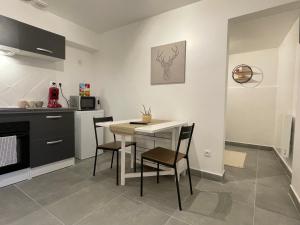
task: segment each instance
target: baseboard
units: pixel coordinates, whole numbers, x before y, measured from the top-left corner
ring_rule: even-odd
[[[267,146],[252,144],[245,143],[235,142],[229,141],[225,141],[225,142],[226,145],[230,145],[239,147],[243,147],[256,149],[269,151],[273,151],[273,147],[271,146]]]
[[[34,177],[48,173],[74,165],[75,163],[75,159],[73,158],[69,158],[71,159],[68,159],[53,163],[38,167],[34,168],[30,168],[12,172],[5,174],[1,175],[0,178],[0,187],[4,187],[13,184],[26,180],[28,180]]]
[[[35,177],[38,176],[55,171],[61,169],[71,166],[73,166],[75,163],[75,159],[73,158],[69,158],[71,159],[68,159],[53,163],[38,167],[34,168],[33,167],[30,171],[31,177]]]
[[[15,171],[10,173],[4,174],[0,176],[0,187],[3,187],[16,183],[26,180],[30,179],[30,169],[22,169],[24,170]]]
[[[193,174],[193,175],[205,178],[209,180],[220,181],[221,183],[224,179],[224,173],[225,175],[224,171],[223,174],[218,174],[206,171],[193,169],[191,167],[191,174]]]
[[[292,177],[292,170],[288,164],[286,162],[279,152],[277,150],[274,146],[273,148],[273,152],[274,150],[275,154],[279,160],[286,173],[291,180]]]
[[[292,200],[299,212],[300,212],[300,198],[296,192],[292,185],[290,185],[289,191],[290,197],[291,195]]]

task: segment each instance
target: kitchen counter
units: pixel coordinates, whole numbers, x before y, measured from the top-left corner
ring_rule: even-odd
[[[73,108],[0,108],[0,115],[3,114],[17,114],[22,113],[20,114],[25,114],[30,113],[28,114],[39,113],[56,113],[69,112],[73,112],[77,110]]]

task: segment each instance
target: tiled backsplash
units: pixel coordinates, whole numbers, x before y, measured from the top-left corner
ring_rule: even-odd
[[[94,73],[92,70],[93,66],[91,64],[90,66],[92,54],[70,47],[67,47],[67,60],[58,62],[51,62],[33,58],[17,56],[14,57],[0,56],[0,107],[16,106],[19,100],[42,100],[46,105],[48,94],[48,88],[51,81],[58,81],[63,83],[64,93],[67,96],[74,94],[78,94],[78,83],[84,81],[91,82],[91,77]],[[64,100],[61,97],[60,102],[65,105]]]
[[[46,101],[47,97],[47,88],[51,80],[55,80],[55,73],[43,68],[35,67],[34,64],[30,65],[24,65],[23,60],[19,58],[2,56],[0,58],[0,106],[12,106],[17,105],[17,102],[22,99],[31,100],[41,100]]]

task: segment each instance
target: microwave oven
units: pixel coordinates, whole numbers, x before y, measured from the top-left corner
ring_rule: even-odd
[[[91,96],[70,96],[70,107],[72,108],[76,108],[74,109],[82,111],[89,110],[97,110],[101,109],[100,100],[100,98],[99,97]]]

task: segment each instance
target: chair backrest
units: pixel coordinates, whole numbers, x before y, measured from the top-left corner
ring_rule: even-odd
[[[180,148],[181,142],[188,139],[188,142],[186,151],[186,155],[188,155],[190,147],[190,145],[192,138],[193,133],[195,124],[194,123],[190,126],[186,126],[182,127],[180,133],[177,146],[175,158],[174,165],[176,164],[178,155]]]
[[[96,145],[99,146],[97,132],[97,128],[101,127],[103,126],[98,126],[97,123],[105,122],[109,122],[113,121],[113,117],[104,117],[100,118],[94,117],[93,119],[94,129],[96,141]],[[114,133],[114,141],[116,141],[116,138]]]

